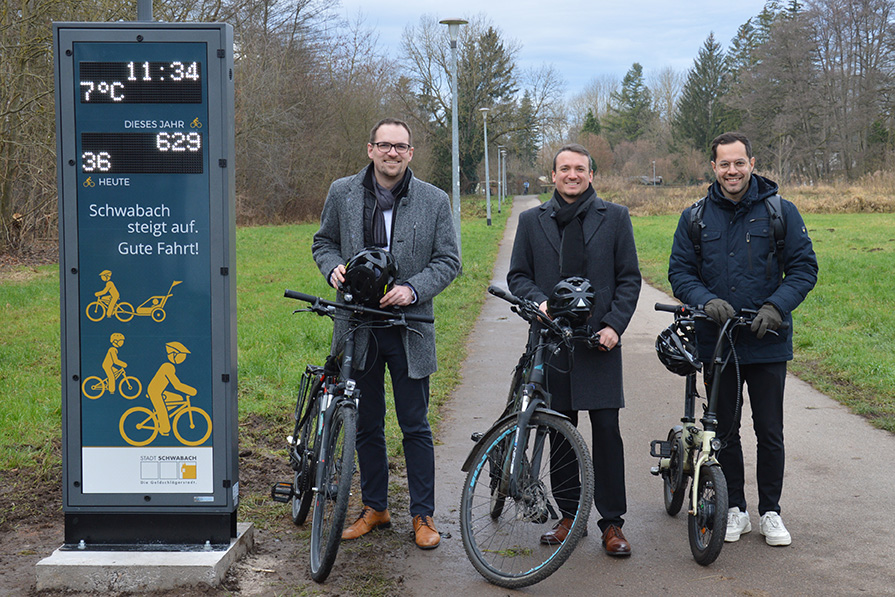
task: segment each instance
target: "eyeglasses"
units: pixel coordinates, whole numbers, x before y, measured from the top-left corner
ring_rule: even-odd
[[[739,171],[744,171],[749,167],[750,163],[745,160],[737,160],[733,162],[722,161],[717,163],[718,169],[724,171],[728,170],[733,165],[735,169]]]
[[[399,143],[395,144],[387,142],[372,143],[381,153],[389,153],[393,147],[398,154],[404,154],[412,147],[408,144],[404,143]]]

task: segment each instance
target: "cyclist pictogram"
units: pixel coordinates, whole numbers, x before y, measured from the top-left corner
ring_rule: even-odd
[[[89,177],[84,181],[83,186],[86,187],[95,187],[96,185],[92,178],[93,177]]]
[[[135,316],[149,316],[154,321],[159,323],[165,320],[166,316],[165,306],[168,300],[173,294],[173,288],[183,282],[174,280],[165,295],[156,295],[149,298],[135,309],[130,302],[118,301],[119,293],[111,279],[111,273],[108,269],[101,273],[101,278],[107,283],[104,289],[94,294],[99,298],[87,305],[86,311],[87,317],[92,321],[99,321],[105,318],[115,316],[119,321],[128,322]]]
[[[167,437],[173,429],[176,438],[184,445],[195,446],[202,444],[210,437],[212,430],[211,418],[205,410],[191,405],[190,397],[197,395],[197,389],[182,382],[176,375],[176,366],[183,363],[190,351],[180,342],[173,341],[166,344],[167,362],[162,364],[148,385],[147,394],[152,403],[153,409],[140,406],[129,409],[122,416],[119,423],[119,430],[123,439],[133,446],[144,446],[150,444],[160,433]]]
[[[190,124],[191,128],[202,128],[203,124],[200,122],[198,117],[196,117]]]
[[[121,396],[127,399],[134,399],[142,392],[142,384],[139,379],[126,373],[127,364],[118,357],[119,349],[123,346],[125,339],[124,335],[120,333],[113,333],[110,338],[111,346],[108,350],[102,364],[106,377],[92,376],[85,378],[82,387],[82,393],[90,399],[98,399],[107,391],[111,394],[115,394],[117,389]]]

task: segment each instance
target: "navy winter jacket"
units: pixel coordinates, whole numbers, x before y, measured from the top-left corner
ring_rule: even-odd
[[[789,325],[788,329],[781,329],[778,336],[768,333],[760,341],[748,328],[740,329],[736,347],[739,361],[746,364],[788,361],[792,359],[792,312],[805,298],[817,281],[818,265],[811,241],[801,216],[792,202],[781,201],[786,232],[783,254],[783,280],[781,285],[777,258],[770,255],[774,239],[764,198],[777,194],[778,186],[773,181],[753,174],[749,189],[739,203],[735,203],[724,197],[717,181],[709,187],[703,214],[702,245],[702,277],[697,272],[697,260],[689,230],[691,208],[684,210],[674,236],[668,276],[675,296],[685,304],[703,305],[713,298],[723,298],[738,311],[745,308],[758,310],[765,302],[774,305]],[[700,360],[707,361],[711,358],[719,328],[712,323],[699,322],[697,333]]]

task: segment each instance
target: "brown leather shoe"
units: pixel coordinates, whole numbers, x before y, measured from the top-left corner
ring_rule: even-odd
[[[603,532],[602,541],[602,545],[605,552],[611,556],[627,556],[631,555],[631,547],[622,533],[621,528],[615,525],[611,525]]]
[[[360,514],[354,523],[343,531],[341,538],[343,540],[351,540],[356,539],[368,533],[376,528],[388,528],[391,526],[390,521],[390,515],[387,509],[383,511],[376,511],[370,507],[364,506]]]
[[[540,536],[540,544],[551,545],[557,545],[563,543],[566,538],[567,537],[573,523],[573,519],[569,518],[562,518],[554,527],[553,529]]]
[[[434,549],[440,544],[440,534],[436,529],[433,520],[431,516],[424,516],[418,515],[413,517],[413,526],[415,534],[415,542],[418,547],[422,549]]]

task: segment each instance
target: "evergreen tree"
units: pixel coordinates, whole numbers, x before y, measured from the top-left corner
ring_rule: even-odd
[[[638,63],[634,63],[632,67],[624,77],[620,91],[613,92],[610,97],[610,109],[607,115],[605,125],[613,145],[623,140],[635,141],[643,135],[650,126],[655,115],[652,106],[651,92],[644,82],[642,66]]]
[[[530,92],[526,89],[518,106],[516,113],[516,124],[514,132],[510,136],[509,146],[512,152],[524,165],[533,166],[537,157],[539,145],[540,127],[537,120],[531,98]]]
[[[589,133],[600,136],[602,128],[598,119],[594,115],[592,110],[588,108],[581,131],[583,133]]]
[[[722,101],[729,91],[729,70],[720,46],[711,33],[700,50],[692,68],[688,74],[673,123],[673,131],[676,141],[683,142],[700,151],[709,149],[712,140],[720,133],[737,128],[739,123],[738,113]]]

